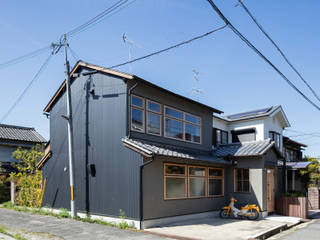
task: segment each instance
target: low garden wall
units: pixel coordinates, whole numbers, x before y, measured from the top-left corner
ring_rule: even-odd
[[[319,189],[316,187],[310,187],[312,188],[308,188],[308,208],[311,210],[318,210],[319,208]]]
[[[276,210],[278,214],[288,216],[297,217],[305,219],[307,218],[308,208],[307,201],[307,197],[278,197],[276,201]]]

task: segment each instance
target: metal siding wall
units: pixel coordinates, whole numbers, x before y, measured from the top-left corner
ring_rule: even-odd
[[[249,203],[252,204],[258,204],[263,210],[265,205],[264,200],[264,185],[263,177],[264,179],[263,161],[262,157],[252,157],[248,158],[237,158],[238,163],[236,168],[250,168],[250,173],[251,193],[242,193],[234,192],[234,168],[230,166],[227,169],[227,182],[228,180],[227,189],[226,200],[229,202],[232,196],[238,200],[237,205],[241,206]]]
[[[156,88],[151,87],[141,83],[139,83],[132,93],[160,103],[164,105],[170,106],[178,109],[201,117],[202,119],[202,144],[196,144],[178,140],[168,138],[161,136],[160,137],[148,134],[131,131],[132,137],[143,139],[149,141],[154,141],[166,144],[170,144],[183,147],[206,151],[212,151],[212,118],[213,112],[206,108],[193,103],[191,103],[178,97],[168,93],[162,91]],[[128,89],[135,83],[129,82],[128,85]],[[164,129],[164,122],[162,117],[162,132]],[[162,108],[162,113],[164,110]]]
[[[124,210],[127,218],[139,219],[139,165],[143,162],[140,155],[124,147],[121,141],[126,132],[126,84],[120,79],[100,73],[90,76],[84,76],[77,79],[72,85],[72,99],[74,123],[75,173],[75,190],[76,206],[79,211],[110,216],[119,216],[119,209]],[[69,208],[70,193],[69,188],[69,174],[63,171],[64,166],[68,166],[66,121],[61,118],[61,114],[65,114],[65,98],[63,95],[51,111],[50,126],[52,157],[45,165],[43,169],[44,177],[49,176],[43,205],[47,204],[55,208],[65,207]],[[95,164],[96,172],[95,178],[86,174],[88,164]],[[90,89],[95,89],[94,95],[89,93]],[[57,199],[53,204],[53,198]]]
[[[162,157],[156,157],[152,163],[144,168],[143,177],[143,190],[144,196],[143,200],[144,206],[144,220],[152,219],[198,213],[210,211],[219,210],[226,204],[225,197],[205,198],[184,199],[174,200],[164,200],[164,182],[163,163],[168,162],[201,166],[212,166],[224,168],[226,167],[222,165],[212,164],[199,161],[176,158]],[[226,174],[225,176],[225,191],[226,189]]]

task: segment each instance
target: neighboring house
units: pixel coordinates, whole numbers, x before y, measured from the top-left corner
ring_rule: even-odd
[[[19,147],[26,149],[29,149],[33,147],[37,144],[42,144],[46,142],[46,140],[33,128],[19,126],[0,124],[0,166],[2,174],[6,174],[10,173],[13,169],[10,164],[18,161],[12,157],[12,153]]]
[[[303,161],[303,155],[302,151],[308,146],[306,145],[298,142],[291,139],[287,137],[283,137],[284,149],[284,153],[286,160],[287,177],[287,181],[285,183],[285,192],[290,191],[292,192],[297,191],[302,192],[306,192],[308,191],[306,187],[301,180],[300,170],[307,168],[311,163],[312,162],[309,162]]]
[[[223,117],[214,117],[214,130],[212,126],[212,116],[223,112],[169,91],[136,76],[79,61],[71,72],[72,82],[71,86],[74,133],[75,197],[76,207],[79,212],[105,216],[111,219],[118,217],[120,208],[124,211],[127,219],[132,220],[137,228],[145,228],[195,216],[210,216],[223,206],[234,196],[244,202],[257,203],[265,213],[273,211],[274,203],[267,202],[267,190],[267,183],[274,181],[274,193],[278,194],[277,183],[277,162],[282,156],[281,152],[282,138],[276,143],[259,135],[269,136],[269,132],[282,134],[282,128],[290,126],[281,107],[275,107],[255,119],[256,132],[252,138],[252,130],[245,131],[243,123],[247,118],[236,120]],[[70,201],[67,136],[67,121],[60,116],[66,114],[65,81],[43,110],[50,116],[50,150],[39,164],[47,183],[42,205],[58,209],[63,208],[70,209]],[[220,132],[219,143],[217,129],[227,131],[227,136]],[[269,124],[269,129],[260,126],[264,121]],[[242,140],[257,140],[247,143]],[[279,137],[273,133],[276,142]],[[212,147],[220,143],[231,143],[219,145]]]
[[[275,212],[275,198],[284,190],[283,177],[283,172],[278,170],[278,162],[284,160],[283,151],[283,143],[282,139],[283,129],[290,126],[287,118],[281,106],[274,106],[266,108],[224,116],[213,116],[213,145],[217,156],[230,159],[236,162],[233,179],[235,183],[233,187],[234,188],[233,195],[243,203],[248,202],[257,202],[263,211],[267,213]],[[241,193],[238,189],[242,190],[245,194]]]

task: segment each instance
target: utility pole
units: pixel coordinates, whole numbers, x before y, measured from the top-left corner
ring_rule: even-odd
[[[67,54],[67,50],[68,46],[66,34],[64,34],[64,42],[63,44],[65,52],[65,62],[66,86],[67,108],[67,116],[62,116],[67,120],[68,124],[68,144],[69,166],[70,188],[71,199],[70,203],[71,209],[71,218],[76,217],[76,213],[74,197],[74,155],[73,134],[73,128],[72,107],[71,99],[70,78],[70,68]]]

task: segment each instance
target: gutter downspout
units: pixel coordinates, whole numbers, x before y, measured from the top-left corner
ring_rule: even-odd
[[[143,219],[143,170],[146,165],[148,165],[154,161],[154,153],[152,156],[152,159],[146,162],[141,165],[140,166],[140,230],[142,230],[143,224],[142,225]]]
[[[127,125],[126,123],[127,129],[127,138],[130,138],[131,130],[131,121],[129,121],[130,117],[129,115],[131,114],[131,107],[130,109],[131,103],[131,92],[137,87],[139,82],[137,80],[136,83],[128,90],[127,99]]]

